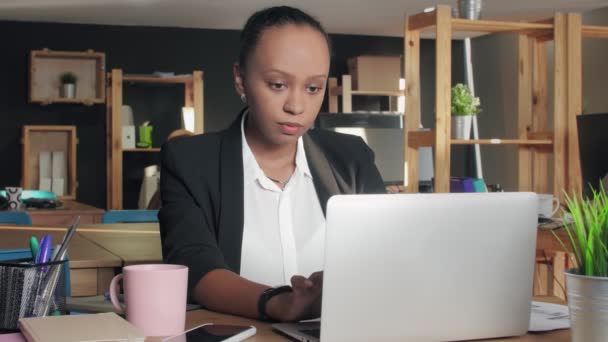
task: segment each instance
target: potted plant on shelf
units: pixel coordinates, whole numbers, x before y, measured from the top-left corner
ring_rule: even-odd
[[[470,140],[470,135],[473,115],[480,113],[480,103],[479,98],[472,95],[468,87],[458,82],[451,90],[451,94],[452,136],[453,139],[459,139]]]
[[[62,84],[60,95],[64,98],[75,98],[77,77],[74,73],[70,72],[65,72],[61,74],[60,78],[61,86]]]
[[[564,220],[569,242],[576,261],[576,267],[566,271],[567,300],[569,308],[573,342],[582,341],[588,342],[599,341],[606,341],[608,334],[608,196],[601,184],[599,192],[594,190],[592,198],[576,197],[571,198],[566,195],[566,202],[571,219]],[[565,243],[558,238],[565,250]]]

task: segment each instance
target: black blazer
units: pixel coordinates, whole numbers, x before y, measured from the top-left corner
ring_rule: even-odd
[[[241,114],[228,129],[218,132],[174,139],[163,145],[161,153],[161,174],[160,187],[162,203],[159,216],[164,262],[189,266],[189,294],[203,276],[212,269],[223,268],[240,273],[244,205],[242,145],[241,138]],[[317,194],[324,214],[328,199],[334,194],[385,193],[384,184],[374,162],[373,152],[360,137],[318,129],[312,129],[303,136],[305,152]]]

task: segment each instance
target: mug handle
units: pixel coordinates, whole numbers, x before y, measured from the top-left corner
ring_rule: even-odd
[[[553,197],[552,199],[552,203],[553,207],[551,217],[552,217],[557,213],[560,208],[560,201],[558,197]]]
[[[120,302],[117,295],[119,291],[118,284],[118,282],[122,280],[123,279],[123,275],[122,273],[113,277],[112,281],[111,282],[109,291],[110,299],[111,302],[114,308],[120,312],[118,313],[124,314],[125,312],[125,305],[120,303]]]

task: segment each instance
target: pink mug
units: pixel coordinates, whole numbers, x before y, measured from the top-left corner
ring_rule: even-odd
[[[113,306],[122,313],[126,313],[126,319],[147,336],[166,336],[173,335],[183,332],[185,328],[187,293],[188,267],[180,265],[160,264],[144,264],[123,267],[123,273],[116,275],[111,281],[109,294]],[[119,302],[117,294],[119,290],[118,283],[123,278],[124,298],[124,305]]]

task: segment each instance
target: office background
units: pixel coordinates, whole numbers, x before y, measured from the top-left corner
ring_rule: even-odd
[[[235,117],[242,106],[233,89],[231,66],[238,52],[238,30],[192,29],[0,21],[0,32],[4,33],[4,48],[0,58],[0,165],[0,188],[19,183],[21,172],[21,125],[76,125],[78,137],[77,179],[79,183],[77,200],[104,209],[106,204],[106,116],[105,105],[84,106],[80,105],[55,104],[46,106],[28,103],[29,51],[45,48],[80,51],[90,49],[106,53],[106,69],[121,68],[126,73],[150,73],[154,71],[171,71],[177,74],[190,72],[196,69],[205,71],[205,131],[215,131],[227,126]],[[482,100],[484,111],[479,118],[480,130],[484,136],[513,136],[517,126],[515,119],[517,86],[516,38],[506,35],[495,35],[473,39],[473,46],[476,88]],[[124,101],[134,108],[136,125],[149,118],[155,126],[154,140],[158,143],[172,130],[179,126],[175,112],[181,105],[184,96],[179,88],[126,88]],[[337,76],[347,73],[346,58],[364,54],[385,55],[402,55],[403,38],[350,35],[332,35],[334,53],[330,75]],[[604,92],[608,69],[598,67],[608,53],[608,47],[601,41],[584,41],[583,70],[584,103],[587,112],[608,112],[608,98]],[[489,146],[482,149],[484,175],[487,183],[501,183],[506,190],[516,189],[517,149],[511,146]],[[433,125],[435,64],[434,41],[423,40],[421,58],[423,124],[428,127]],[[141,179],[141,168],[157,161],[157,154],[135,154],[125,157],[125,203],[132,203],[136,201]],[[452,175],[464,175],[473,170],[469,147],[454,147],[452,159]],[[453,44],[453,82],[461,82],[463,78],[462,43],[456,40]],[[608,7],[586,13],[583,17],[584,24],[608,25]],[[154,117],[146,116],[146,108],[161,108]],[[505,153],[483,153],[488,149],[505,149]],[[504,159],[505,155],[509,163],[499,162],[495,158]],[[164,96],[153,96],[154,92],[162,92]]]

